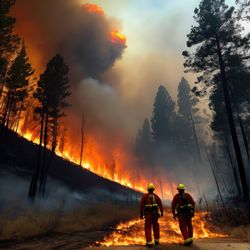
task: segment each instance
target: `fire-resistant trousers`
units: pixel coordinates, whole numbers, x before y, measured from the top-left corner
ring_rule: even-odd
[[[184,215],[180,215],[179,218],[179,225],[184,241],[184,243],[186,243],[190,241],[192,241],[193,237],[193,233],[192,218],[189,216]]]
[[[159,242],[160,235],[160,231],[159,227],[158,218],[159,218],[158,214],[155,214],[151,212],[149,213],[145,213],[145,235],[147,244],[153,244],[152,237],[152,226],[153,228],[154,238],[155,242]]]

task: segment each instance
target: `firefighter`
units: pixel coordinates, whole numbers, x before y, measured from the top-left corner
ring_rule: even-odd
[[[152,235],[152,228],[153,226],[154,240],[155,245],[159,245],[160,233],[158,219],[163,216],[163,207],[161,199],[154,193],[155,187],[153,183],[150,183],[147,188],[148,192],[148,193],[144,194],[141,200],[140,207],[140,218],[143,219],[145,218],[145,230],[146,244],[149,248],[153,246]]]
[[[193,232],[192,219],[194,215],[194,209],[195,203],[191,195],[187,193],[185,193],[185,188],[184,184],[179,184],[177,188],[178,192],[179,193],[174,196],[172,203],[172,211],[174,219],[178,218],[179,222],[179,226],[184,240],[184,245],[189,246],[191,246],[193,242]]]

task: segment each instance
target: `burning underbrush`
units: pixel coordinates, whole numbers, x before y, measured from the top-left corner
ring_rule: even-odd
[[[139,219],[128,221],[129,222],[119,224],[116,228],[116,231],[109,235],[105,237],[103,241],[96,243],[104,246],[116,246],[137,245],[141,245],[145,244],[144,227],[144,221]],[[194,229],[194,239],[203,238],[213,238],[226,237],[226,235],[215,231],[220,231],[213,227],[208,215],[206,212],[197,212],[197,213],[193,221]],[[160,219],[161,243],[180,243],[182,239],[178,224],[178,222],[173,220],[171,211],[166,211],[164,217]]]

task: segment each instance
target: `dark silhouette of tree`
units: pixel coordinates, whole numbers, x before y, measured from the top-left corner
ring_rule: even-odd
[[[37,84],[37,89],[35,93],[34,92],[34,97],[39,101],[39,106],[34,110],[40,114],[40,138],[37,161],[37,167],[31,181],[29,196],[32,198],[36,197],[37,183],[40,176],[40,191],[44,194],[49,167],[53,157],[56,148],[57,142],[57,137],[59,122],[60,119],[65,116],[64,109],[69,107],[69,102],[68,104],[67,99],[70,95],[69,88],[68,72],[69,70],[63,59],[60,55],[57,55],[51,59],[47,65],[45,72],[41,75],[39,80]],[[51,156],[49,160],[46,165],[47,148],[49,144],[49,140],[50,138],[51,152]]]
[[[197,163],[201,163],[201,152],[199,144],[198,137],[196,129],[195,120],[194,116],[197,111],[196,105],[198,101],[196,97],[194,97],[192,92],[191,91],[190,86],[185,78],[182,78],[178,86],[178,102],[177,100],[178,108],[178,112],[182,119],[181,125],[183,126],[185,133],[182,137],[182,143],[186,150],[190,153],[194,154],[197,156],[193,158],[195,158]],[[195,151],[191,149],[195,148]]]
[[[135,152],[138,157],[144,162],[146,163],[150,163],[150,159],[152,154],[152,135],[149,120],[146,118],[144,121],[142,128],[143,129],[139,129],[136,139],[135,146]]]
[[[20,118],[21,112],[24,108],[24,101],[28,96],[30,89],[30,79],[34,72],[27,56],[24,43],[21,50],[18,54],[7,73],[6,82],[6,90],[7,88],[6,100],[3,117],[2,124],[4,126],[10,127],[10,122],[16,119]]]
[[[0,98],[2,95],[3,87],[5,82],[5,78],[7,73],[8,64],[10,57],[17,48],[18,45],[20,40],[19,40],[18,36],[13,34],[12,32],[14,25],[16,21],[14,17],[9,16],[10,11],[11,7],[15,4],[15,0],[0,0]]]
[[[245,20],[249,21],[250,19],[250,1],[248,0],[236,0],[236,5],[237,3],[239,7],[238,14],[238,19]]]
[[[153,139],[156,144],[173,143],[173,134],[175,113],[174,111],[175,107],[175,102],[174,102],[164,86],[160,85],[162,86],[159,86],[157,94],[155,100],[153,109],[153,113],[151,121],[151,125],[153,133]]]
[[[188,36],[187,46],[191,47],[195,46],[195,52],[191,53],[184,51],[183,55],[186,59],[184,66],[191,71],[203,74],[198,79],[198,83],[204,87],[201,89],[195,88],[194,90],[198,96],[206,95],[209,87],[215,83],[211,80],[219,71],[220,83],[222,88],[228,122],[238,165],[243,193],[245,198],[249,197],[247,181],[244,166],[235,124],[228,85],[227,70],[230,66],[230,62],[235,58],[235,55],[242,60],[246,58],[245,52],[248,45],[247,38],[242,38],[241,33],[241,27],[234,16],[234,8],[226,5],[224,0],[202,0],[198,8],[196,8],[194,12],[195,14],[194,18],[197,24],[196,26],[192,26],[191,30]],[[243,54],[239,54],[241,50]]]

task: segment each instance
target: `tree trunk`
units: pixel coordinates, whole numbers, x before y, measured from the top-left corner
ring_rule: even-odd
[[[28,106],[27,110],[26,108],[25,116],[23,124],[21,133],[22,135],[22,136],[26,133],[27,129],[27,125],[30,113],[30,106]]]
[[[190,118],[193,132],[195,143],[196,150],[198,159],[196,160],[198,160],[198,164],[201,164],[202,163],[201,152],[198,139],[197,133],[193,117],[192,112],[190,109]]]
[[[9,128],[9,124],[11,115],[13,108],[13,106],[15,102],[16,89],[14,89],[11,99],[9,109],[7,114],[6,127]]]
[[[225,154],[227,154],[229,161],[233,171],[233,174],[235,182],[236,187],[239,195],[241,195],[241,191],[240,186],[238,179],[237,173],[234,165],[233,160],[231,155],[230,150],[228,146],[229,145],[224,146],[226,147],[226,151]]]
[[[4,112],[2,123],[3,127],[5,125],[7,116],[10,103],[10,93],[8,92],[6,97],[7,99],[5,107]]]
[[[56,147],[57,143],[57,136],[58,132],[57,134],[58,128],[57,121],[54,122],[53,131],[53,135],[52,144],[50,160],[49,161],[45,168],[44,175],[44,179],[42,185],[42,193],[43,197],[45,195],[45,191],[49,169],[54,158],[55,154]]]
[[[242,157],[239,143],[236,131],[233,115],[230,99],[229,95],[229,91],[228,89],[225,69],[225,65],[223,60],[222,55],[220,44],[218,37],[216,37],[217,52],[220,66],[221,77],[221,81],[223,89],[225,103],[227,115],[233,143],[236,157],[238,165],[240,177],[243,193],[245,199],[249,198],[248,186],[246,177],[245,170]]]
[[[236,112],[237,117],[241,131],[243,139],[246,152],[247,153],[248,163],[250,163],[249,147],[249,146],[248,142],[247,137],[244,126],[242,119],[240,115],[238,104],[234,101],[234,105]]]
[[[33,200],[35,199],[37,188],[37,183],[40,173],[41,167],[41,163],[42,145],[43,140],[44,122],[44,111],[42,111],[41,116],[41,120],[40,135],[40,139],[38,149],[38,153],[36,167],[35,173],[33,174],[32,179],[30,185],[29,194],[29,198]]]
[[[215,167],[211,160],[209,155],[207,153],[207,158],[212,172],[214,179],[217,189],[220,199],[222,203],[223,208],[226,210],[226,207],[223,199],[222,196],[219,184],[215,171]]]
[[[15,132],[18,132],[19,122],[20,124],[21,115],[23,107],[23,102],[25,101],[22,100],[19,111],[17,121]]]
[[[44,131],[43,144],[44,142],[43,148],[43,152],[41,168],[40,183],[39,188],[39,192],[42,194],[44,180],[45,178],[45,168],[46,154],[47,156],[46,152],[47,148],[48,130],[48,109],[45,115],[45,124]]]

